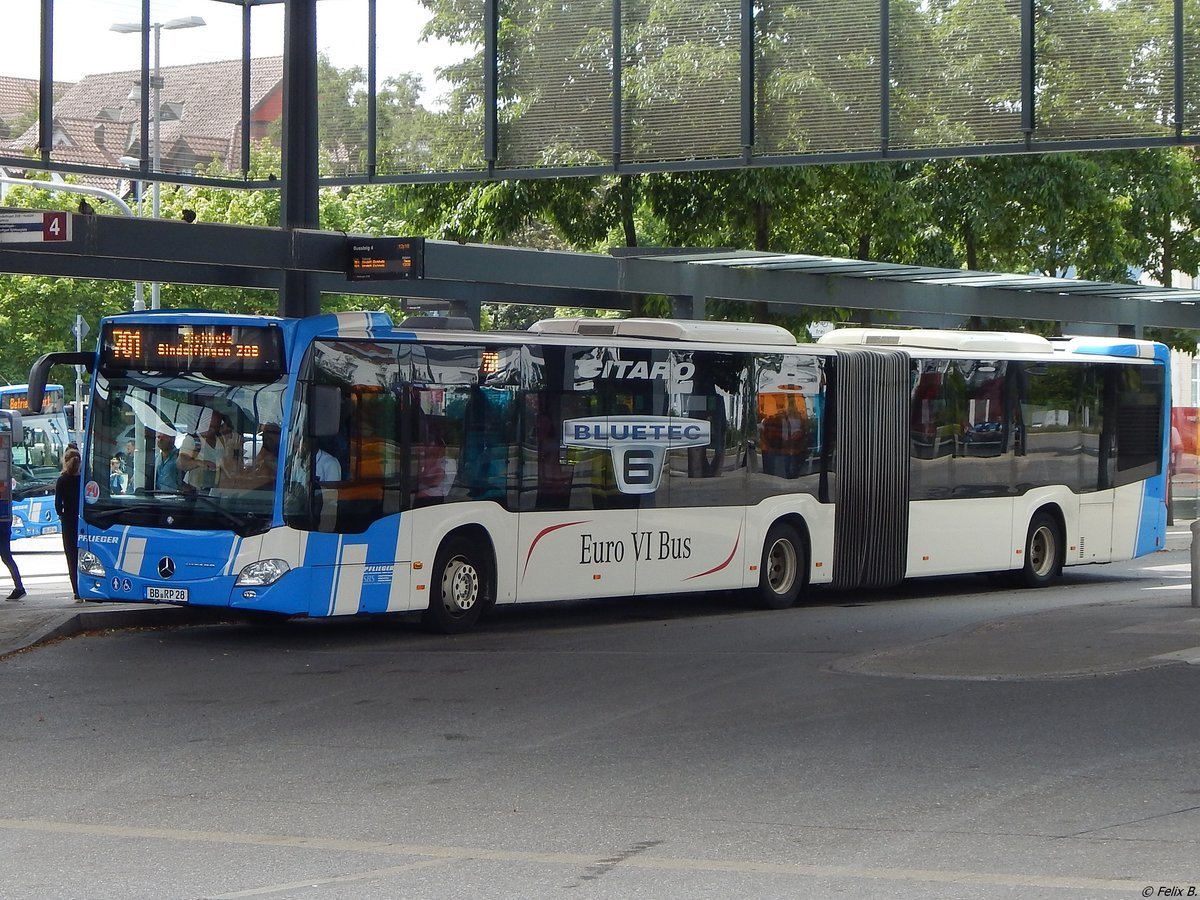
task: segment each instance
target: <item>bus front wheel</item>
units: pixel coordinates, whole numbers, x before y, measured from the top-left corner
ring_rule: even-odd
[[[769,609],[783,609],[793,606],[799,597],[804,584],[804,568],[807,564],[804,546],[795,528],[781,521],[772,526],[764,543],[760,567],[760,580],[757,592],[758,604]]]
[[[1048,586],[1061,572],[1064,546],[1061,527],[1054,516],[1046,512],[1038,512],[1031,521],[1026,542],[1024,556],[1024,566],[1019,576],[1022,586],[1034,588]]]
[[[435,561],[429,606],[423,616],[423,623],[431,630],[445,634],[454,634],[468,631],[477,624],[485,606],[489,583],[488,569],[478,550],[469,542],[460,537],[449,540],[440,548]]]

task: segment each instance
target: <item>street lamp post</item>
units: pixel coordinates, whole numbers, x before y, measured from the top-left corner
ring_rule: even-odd
[[[188,16],[162,22],[126,23],[113,23],[109,30],[120,33],[146,33],[153,30],[152,74],[150,78],[151,98],[153,113],[151,140],[151,170],[157,177],[161,168],[161,92],[162,84],[160,55],[161,31],[200,27],[206,24],[203,18],[196,16]],[[160,182],[156,177],[152,183],[152,218],[160,218]],[[151,309],[160,309],[160,284],[152,281],[151,292]],[[138,185],[138,204],[140,212],[140,179]],[[147,155],[143,147],[142,160]]]
[[[135,295],[133,307],[133,311],[145,311],[144,284],[139,279],[135,284]],[[143,181],[138,178],[133,181],[136,215],[141,218],[143,214],[142,201]],[[140,159],[129,156],[122,156],[117,160],[121,165],[131,168],[140,167]],[[155,293],[152,287],[152,295]]]

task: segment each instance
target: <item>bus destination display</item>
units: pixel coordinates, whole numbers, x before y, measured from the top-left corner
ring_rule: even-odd
[[[26,388],[22,386],[0,387],[0,409],[13,410],[26,415],[29,410],[28,393]],[[65,394],[63,388],[55,385],[48,385],[44,393],[41,413],[45,414],[62,412],[65,404]]]
[[[101,365],[107,371],[196,371],[246,377],[257,376],[273,378],[282,372],[283,356],[280,330],[274,326],[173,325],[113,322],[106,324],[101,346]]]

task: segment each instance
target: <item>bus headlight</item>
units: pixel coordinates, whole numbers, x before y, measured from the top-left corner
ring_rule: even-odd
[[[254,562],[243,568],[239,574],[235,583],[239,586],[264,586],[272,584],[289,571],[290,567],[286,561],[279,559],[267,559]]]
[[[18,515],[14,513],[12,516],[11,526],[13,530],[23,529],[25,526],[24,520]]]
[[[101,577],[105,576],[106,572],[105,568],[101,561],[95,554],[90,551],[84,550],[78,550],[78,569],[83,574],[96,577]]]

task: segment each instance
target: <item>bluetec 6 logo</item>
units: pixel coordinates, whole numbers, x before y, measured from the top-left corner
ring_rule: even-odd
[[[624,494],[642,494],[655,492],[660,481],[666,450],[671,449],[707,446],[710,442],[711,430],[709,422],[696,419],[623,415],[619,416],[593,417],[566,420],[563,424],[563,444],[572,447],[609,450],[618,488]]]

